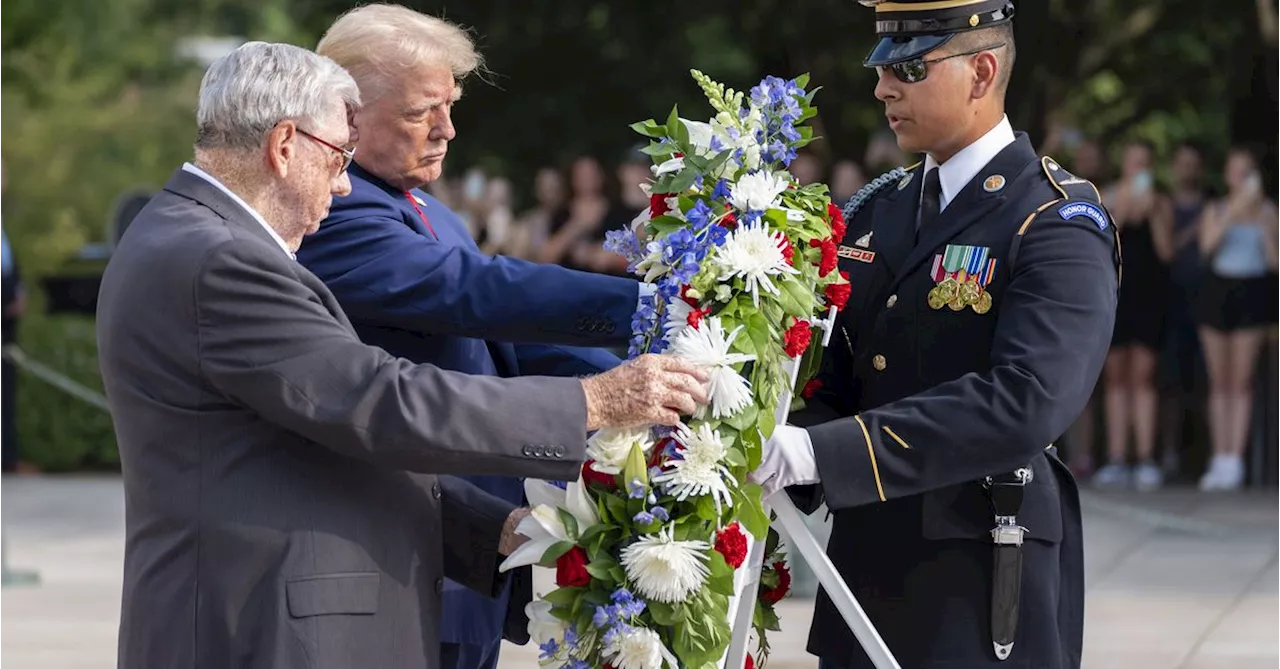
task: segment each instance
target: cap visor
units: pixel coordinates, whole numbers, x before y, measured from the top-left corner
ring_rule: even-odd
[[[864,61],[864,67],[875,67],[884,66],[922,56],[936,49],[949,41],[954,37],[954,33],[938,35],[921,35],[908,38],[896,37],[882,37]]]

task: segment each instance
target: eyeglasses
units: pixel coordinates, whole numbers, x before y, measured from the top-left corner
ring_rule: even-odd
[[[354,159],[355,149],[347,149],[337,146],[302,129],[298,128],[298,133],[315,141],[320,144],[341,154],[343,161],[337,175],[340,175],[346,171]]]
[[[972,55],[1006,46],[1005,42],[973,50],[949,55],[929,60],[920,57],[899,62],[886,66],[880,66],[876,68],[878,74],[881,74],[886,67],[892,71],[897,79],[904,83],[917,83],[927,79],[928,65],[953,58]]]

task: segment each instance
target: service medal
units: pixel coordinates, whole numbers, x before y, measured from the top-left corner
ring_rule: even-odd
[[[928,303],[930,307],[935,310],[941,309],[947,302],[947,298],[943,297],[941,286],[936,286],[928,292]]]
[[[950,309],[957,312],[962,311],[967,306],[960,291],[957,291],[951,298],[947,304]]]
[[[974,311],[979,314],[985,314],[992,308],[992,299],[990,293],[983,291],[973,307]]]
[[[960,297],[965,305],[974,305],[978,302],[981,291],[975,283],[967,282],[960,286]]]

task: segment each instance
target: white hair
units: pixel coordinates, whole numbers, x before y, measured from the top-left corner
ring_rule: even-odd
[[[266,133],[284,119],[313,124],[321,123],[331,114],[335,100],[340,100],[350,109],[358,109],[361,104],[360,92],[350,74],[330,59],[293,45],[258,42],[249,42],[214,62],[204,75],[199,96],[196,145],[197,149],[228,148],[248,149],[260,146]]]
[[[403,6],[386,4],[370,4],[353,9],[340,16],[323,36],[317,46],[317,53],[332,59],[350,72],[359,84],[366,99],[372,99],[386,92],[390,77],[398,70],[421,65],[447,67],[458,83],[483,66],[483,60],[466,30],[445,20],[423,14]]]

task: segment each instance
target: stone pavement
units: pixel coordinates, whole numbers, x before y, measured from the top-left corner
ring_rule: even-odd
[[[1270,490],[1233,495],[1202,495],[1190,490],[1168,490],[1152,495],[1086,493],[1087,615],[1084,666],[1088,669],[1140,669],[1275,668],[1280,662],[1277,630],[1280,623],[1277,570],[1278,522],[1276,491]],[[123,497],[118,477],[67,477],[3,478],[1,514],[9,568],[39,571],[40,584],[4,588],[0,604],[0,654],[7,669],[106,669],[114,666],[123,546]],[[770,669],[816,668],[816,661],[802,651],[812,609],[809,600],[791,598],[780,606],[784,632],[776,635]],[[536,667],[536,648],[506,646],[500,669]]]

